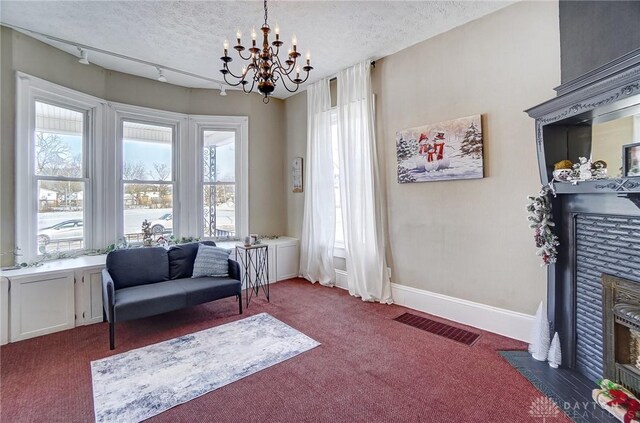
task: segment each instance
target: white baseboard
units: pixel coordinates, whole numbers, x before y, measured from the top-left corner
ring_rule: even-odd
[[[453,297],[402,285],[392,283],[392,296],[395,304],[403,306],[491,332],[522,341],[529,342],[530,335],[534,320],[534,316]]]
[[[526,342],[530,342],[530,336],[535,316],[470,301],[394,283],[391,283],[392,297],[395,304],[467,325],[508,337]],[[336,269],[336,286],[343,289],[348,289],[346,271]]]
[[[343,289],[348,290],[347,279],[347,272],[343,270],[335,269],[336,277],[336,287],[342,288]]]

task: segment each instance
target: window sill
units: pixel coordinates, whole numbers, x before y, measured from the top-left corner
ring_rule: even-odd
[[[346,254],[345,245],[341,243],[342,244],[335,244],[334,247],[334,257],[341,258],[346,258]]]
[[[9,277],[28,276],[38,274],[42,274],[59,272],[77,270],[85,268],[104,267],[106,260],[106,254],[102,255],[87,255],[78,257],[52,260],[44,262],[41,266],[33,267],[27,267],[11,270],[0,271],[0,276]]]

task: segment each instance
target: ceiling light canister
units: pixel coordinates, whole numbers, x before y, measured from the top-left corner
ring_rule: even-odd
[[[157,80],[161,82],[167,82],[167,78],[165,77],[163,69],[162,69],[158,67],[156,68],[158,72],[158,76]]]
[[[81,56],[78,62],[85,65],[89,65],[90,63],[88,59],[88,52],[85,50],[81,48],[78,48],[79,51]]]

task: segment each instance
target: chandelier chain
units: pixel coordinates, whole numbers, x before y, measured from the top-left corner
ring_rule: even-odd
[[[267,22],[268,18],[268,11],[267,4],[267,0],[264,0],[264,22],[265,26],[268,26]]]

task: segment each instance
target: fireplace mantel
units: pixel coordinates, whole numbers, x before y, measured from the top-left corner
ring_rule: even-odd
[[[592,122],[605,115],[614,115],[623,110],[636,109],[640,111],[640,48],[630,53],[574,80],[555,88],[558,96],[525,111],[536,120],[536,140],[541,183],[545,185],[552,181],[553,164],[558,161],[569,158],[568,148],[562,144],[566,142],[567,128],[571,128],[575,132],[581,130],[590,150]],[[580,182],[576,184],[566,183],[556,183],[556,193],[561,194],[575,194],[640,193],[640,177],[622,177],[602,180]],[[574,150],[581,150],[581,145],[575,144]]]
[[[563,367],[574,369],[591,379],[604,375],[604,344],[600,274],[610,274],[640,284],[640,177],[616,177],[607,179],[555,184],[557,196],[552,199],[552,203],[555,231],[560,241],[557,264],[548,266],[547,307],[553,330],[559,332],[563,353]],[[621,115],[632,110],[634,114],[640,113],[640,48],[573,81],[556,88],[557,97],[525,111],[535,119],[537,152],[541,183],[545,185],[552,181],[553,164],[564,159],[577,160],[578,156],[591,157],[592,122],[600,123],[604,118]]]

